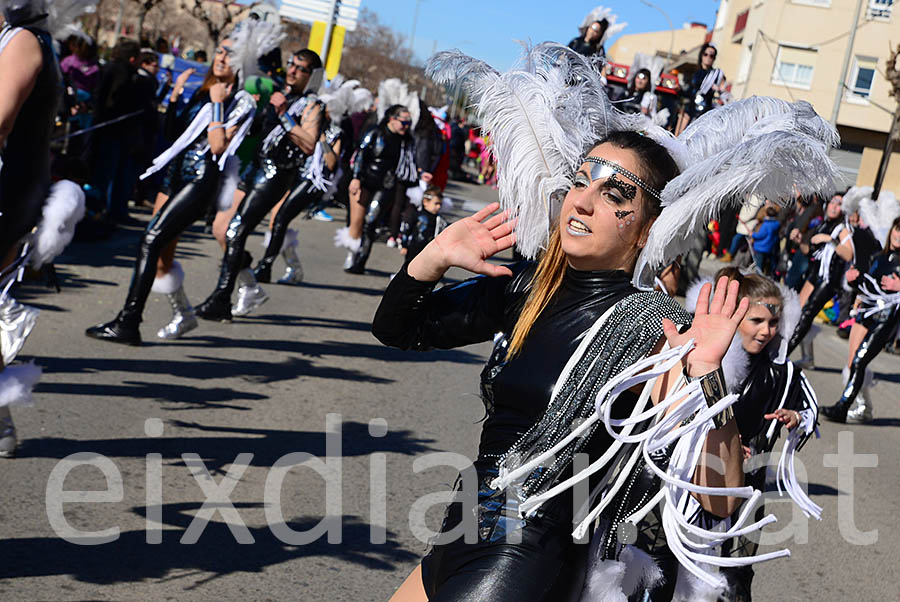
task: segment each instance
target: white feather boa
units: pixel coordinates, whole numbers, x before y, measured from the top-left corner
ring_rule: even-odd
[[[40,367],[32,363],[25,363],[6,367],[0,374],[0,407],[19,405],[32,405],[32,390],[39,380],[42,372]]]
[[[65,248],[73,238],[76,225],[85,215],[85,194],[79,185],[67,180],[61,180],[51,186],[50,193],[42,209],[42,218],[31,240],[33,245],[30,255],[29,262],[35,269],[39,269],[44,265],[53,261]]]
[[[629,545],[623,547],[618,560],[602,560],[597,542],[602,538],[597,537],[592,540],[589,555],[588,570],[581,596],[579,602],[627,602],[627,598],[642,589],[652,589],[662,581],[663,576],[661,570],[647,553],[633,546]]]

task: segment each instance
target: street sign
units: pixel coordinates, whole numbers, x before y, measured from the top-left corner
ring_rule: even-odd
[[[328,22],[331,17],[332,0],[283,0],[279,13],[283,17],[313,24],[317,21]],[[338,16],[335,24],[341,26],[348,31],[355,31],[359,15],[359,11],[362,0],[341,0],[338,4]]]

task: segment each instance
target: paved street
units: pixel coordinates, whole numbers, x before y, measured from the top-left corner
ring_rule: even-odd
[[[31,285],[21,289],[20,299],[44,310],[19,359],[33,358],[45,371],[32,408],[13,409],[22,442],[17,459],[1,462],[0,517],[0,598],[7,600],[145,599],[150,600],[294,599],[305,600],[386,600],[426,551],[409,524],[410,508],[425,495],[447,490],[457,471],[448,466],[414,470],[414,461],[439,451],[475,455],[483,409],[476,385],[490,345],[423,354],[386,349],[370,333],[371,319],[390,274],[401,267],[401,255],[381,244],[375,247],[366,276],[346,275],[340,268],[345,254],[330,242],[343,213],[335,210],[337,222],[298,221],[306,281],[300,286],[265,285],[271,300],[251,316],[226,324],[205,322],[182,341],[158,342],[154,333],[171,315],[164,297],[152,294],[143,320],[143,347],[115,346],[85,338],[84,328],[113,317],[124,300],[139,229],[127,230],[104,242],[73,244],[57,265],[63,288],[59,294]],[[824,521],[795,521],[791,546],[792,558],[758,565],[754,592],[756,600],[898,600],[900,591],[892,569],[900,556],[900,529],[894,516],[899,498],[900,357],[881,354],[874,363],[877,422],[869,426],[820,425],[822,439],[809,442],[802,452],[813,500],[824,507]],[[213,289],[221,253],[213,240],[196,226],[179,245],[189,297],[197,304]],[[836,401],[847,344],[826,327],[815,347],[820,368],[808,374],[823,405]],[[488,188],[456,184],[447,193],[458,200],[451,219],[482,206],[496,194]],[[835,458],[839,433],[849,433],[861,468],[840,482]],[[111,542],[89,546],[66,542],[61,535],[77,540],[78,531],[107,531]],[[109,461],[72,467],[66,478],[64,458],[89,451]],[[788,503],[771,503],[781,522],[767,528],[778,536],[792,522]],[[69,492],[59,514],[60,490],[92,492],[104,501],[84,502]],[[436,530],[444,506],[435,500],[425,522]],[[285,536],[319,528],[311,543],[301,544]],[[323,530],[327,496],[334,519],[330,542]],[[369,543],[379,535],[381,506],[386,510],[385,543]],[[278,459],[297,452],[314,455],[284,461],[297,467],[277,468]],[[254,256],[261,254],[261,233],[247,243]],[[462,272],[450,272],[450,281],[465,278]],[[328,475],[331,491],[317,470]]]

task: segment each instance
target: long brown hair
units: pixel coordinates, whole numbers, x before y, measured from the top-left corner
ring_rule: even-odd
[[[514,328],[508,350],[508,357],[513,357],[521,350],[525,340],[537,319],[547,306],[562,284],[567,264],[567,258],[562,248],[560,231],[558,223],[553,226],[547,248],[541,257],[531,283],[531,289]],[[666,149],[651,139],[633,131],[611,132],[606,138],[594,144],[592,149],[606,142],[621,148],[633,151],[637,156],[642,168],[639,174],[653,189],[662,190],[669,181],[678,175],[678,167]],[[654,219],[660,215],[661,208],[658,202],[648,195],[642,195],[645,203],[644,217],[641,231],[645,233]],[[638,244],[635,240],[634,254],[636,259],[639,252]]]
[[[891,232],[896,228],[900,228],[900,217],[896,217],[892,223],[888,231],[887,237],[884,243],[882,251],[882,255],[888,255],[892,252],[891,245]]]
[[[214,73],[214,68],[215,58],[214,58],[207,71],[203,81],[197,90],[196,94],[208,93],[210,88],[218,81]],[[237,91],[239,82],[238,81],[237,74],[232,66],[232,72],[234,77],[232,90]]]

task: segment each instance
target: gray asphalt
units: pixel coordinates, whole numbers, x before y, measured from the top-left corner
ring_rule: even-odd
[[[130,229],[102,242],[73,244],[57,265],[64,288],[59,295],[33,284],[22,287],[19,298],[44,310],[19,359],[32,359],[45,370],[32,407],[14,411],[22,442],[17,459],[0,462],[0,597],[5,600],[199,600],[214,599],[387,600],[426,550],[408,521],[414,501],[428,506],[426,527],[438,528],[443,504],[422,496],[446,491],[456,472],[448,465],[424,469],[413,462],[443,451],[474,457],[483,411],[476,384],[490,345],[421,354],[386,349],[369,333],[371,319],[390,274],[402,265],[398,252],[378,244],[365,277],[346,275],[339,269],[345,254],[330,243],[338,222],[298,221],[306,280],[299,286],[266,285],[271,300],[251,316],[227,325],[206,322],[181,341],[156,341],[155,332],[169,317],[166,300],[152,294],[145,314],[143,347],[118,346],[84,338],[84,328],[113,317],[124,299],[139,229]],[[897,480],[900,360],[884,353],[874,362],[877,421],[869,426],[820,425],[821,436],[802,451],[813,500],[824,507],[824,521],[792,520],[788,503],[769,504],[781,521],[767,529],[777,541],[791,524],[793,539],[763,548],[789,545],[793,557],[758,565],[754,593],[758,600],[898,600],[900,591],[893,573],[900,551],[895,514],[900,488]],[[199,303],[214,287],[220,253],[212,239],[195,227],[179,246],[189,298]],[[835,401],[848,345],[827,328],[817,340],[818,369],[808,374],[823,404]],[[286,527],[297,533],[316,528],[326,513],[326,486],[316,467],[330,473],[333,537],[302,544],[285,536]],[[489,188],[459,184],[448,191],[457,201],[451,218],[480,207],[496,195]],[[834,460],[839,433],[849,433],[862,467],[840,481]],[[340,414],[339,431],[340,455],[325,443],[327,415]],[[89,546],[74,543],[82,532],[110,530],[116,541]],[[108,460],[102,468],[62,459],[86,452]],[[377,500],[386,512],[386,543],[369,543],[380,522]],[[292,452],[314,455],[286,460],[305,465],[281,470],[272,466]],[[214,511],[196,544],[183,543],[204,522],[194,518]],[[262,237],[257,233],[247,247],[258,256]],[[53,518],[64,488],[63,523]],[[107,501],[87,501],[71,491],[93,491],[96,498]],[[850,530],[875,533],[873,544]],[[448,280],[464,279],[465,273],[450,272]],[[281,476],[280,505],[273,494]]]

